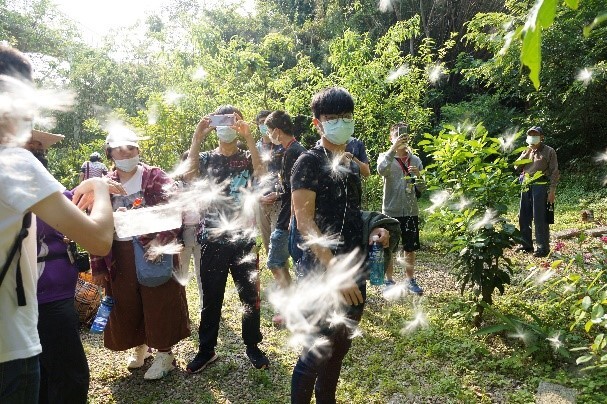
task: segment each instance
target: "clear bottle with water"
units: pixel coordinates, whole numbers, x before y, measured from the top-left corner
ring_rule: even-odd
[[[111,310],[114,304],[114,299],[109,296],[105,296],[102,300],[95,318],[91,327],[90,332],[94,334],[102,334],[108,322]]]
[[[379,243],[379,236],[375,235],[372,240],[373,242],[370,248],[368,258],[368,265],[370,277],[370,281],[371,285],[383,285],[384,281],[384,254],[383,247],[381,243]]]

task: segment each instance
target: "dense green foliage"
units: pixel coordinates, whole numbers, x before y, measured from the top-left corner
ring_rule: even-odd
[[[514,136],[509,140],[492,138],[481,124],[474,128],[462,128],[448,127],[436,136],[428,135],[420,143],[433,159],[433,164],[426,167],[426,175],[430,190],[441,190],[433,197],[429,221],[436,220],[457,258],[454,268],[462,293],[469,286],[482,303],[489,305],[493,302],[493,294],[496,289],[503,294],[505,285],[510,283],[512,262],[504,254],[504,250],[515,245],[518,239],[518,230],[503,217],[507,212],[509,203],[520,188],[511,173],[510,161],[512,161]],[[480,324],[485,306],[478,304],[476,323]]]
[[[368,0],[258,0],[254,14],[242,14],[236,4],[204,9],[195,1],[174,0],[134,28],[116,30],[97,48],[84,43],[73,22],[66,19],[49,0],[0,0],[0,38],[29,53],[35,63],[39,85],[72,89],[78,98],[73,111],[56,115],[56,126],[45,128],[66,135],[66,141],[50,150],[50,169],[65,186],[75,186],[79,167],[92,151],[101,151],[109,122],[122,121],[151,138],[141,146],[144,161],[170,170],[188,145],[197,121],[226,102],[240,108],[249,122],[260,109],[284,109],[296,117],[304,145],[311,146],[319,136],[310,128],[310,99],[321,87],[344,85],[356,98],[356,136],[365,142],[373,171],[378,153],[387,150],[389,124],[407,120],[415,142],[427,149],[426,174],[434,191],[448,191],[449,203],[439,204],[435,193],[427,193],[435,212],[430,218],[422,217],[426,236],[434,226],[441,234],[436,249],[449,252],[444,267],[454,266],[465,297],[471,297],[475,312],[485,310],[486,329],[478,335],[471,335],[468,301],[441,294],[435,301],[445,306],[433,313],[435,323],[454,326],[425,330],[392,345],[401,359],[429,361],[434,381],[428,400],[434,395],[460,401],[489,400],[492,383],[526,387],[506,397],[511,403],[532,401],[532,388],[539,377],[548,377],[579,389],[587,401],[604,401],[605,327],[605,244],[581,240],[576,250],[556,252],[547,266],[556,273],[548,282],[533,283],[526,278],[525,265],[506,252],[516,239],[516,229],[506,221],[519,189],[510,172],[516,152],[507,147],[523,127],[542,124],[549,144],[557,149],[564,178],[556,202],[574,212],[581,198],[594,207],[605,199],[604,165],[590,165],[589,160],[607,147],[607,125],[603,124],[607,99],[607,46],[604,1],[508,0],[384,1]],[[364,207],[375,210],[381,209],[381,177],[373,176],[365,180]],[[342,400],[354,402],[366,391],[367,373],[346,386]],[[589,366],[587,379],[572,375],[561,362],[576,347],[585,351],[571,354],[582,366]],[[379,310],[367,325],[381,335],[393,314]],[[376,399],[386,402],[400,388],[385,375]],[[505,353],[486,355],[496,344],[482,333],[504,337]],[[504,336],[528,332],[524,351]],[[386,356],[366,355],[365,362],[381,371]],[[564,345],[554,350],[549,341],[560,331]],[[441,379],[443,365],[437,358],[449,356],[448,377]],[[387,336],[394,338],[400,330],[392,323]],[[214,147],[217,141],[211,136],[203,147]],[[566,295],[559,287],[569,285]],[[379,344],[379,336],[368,339]]]
[[[46,56],[36,66],[44,67],[43,84],[63,86],[65,82],[78,94],[75,110],[57,116],[56,132],[62,133],[79,145],[104,136],[90,131],[85,122],[93,118],[104,128],[107,120],[115,114],[158,140],[148,157],[151,163],[170,166],[188,145],[191,133],[200,116],[227,102],[240,107],[249,121],[261,108],[282,108],[295,115],[308,116],[310,96],[326,85],[344,85],[355,95],[357,103],[357,133],[368,145],[373,160],[388,142],[382,135],[394,120],[409,119],[417,133],[467,120],[472,126],[482,121],[494,137],[523,125],[542,124],[562,161],[594,154],[607,145],[601,110],[605,104],[605,40],[606,25],[598,19],[585,38],[581,31],[601,14],[601,0],[586,1],[576,9],[577,2],[567,2],[568,7],[547,0],[534,15],[531,1],[381,1],[359,0],[351,3],[338,0],[258,1],[254,14],[240,14],[237,5],[203,9],[195,2],[174,0],[135,27],[114,32],[99,49],[83,44],[75,27],[47,0],[28,2],[1,0],[0,36],[21,49]],[[521,41],[511,40],[523,34],[524,23],[535,20],[546,21],[541,36],[542,51],[525,52],[542,58],[541,87],[536,92],[520,66]],[[556,13],[552,21],[544,13]]]
[[[474,89],[487,89],[498,96],[505,106],[513,106],[526,113],[526,120],[522,121],[525,125],[541,125],[547,134],[548,142],[558,150],[560,161],[565,162],[573,158],[593,154],[603,150],[607,145],[607,127],[604,123],[604,107],[607,103],[607,94],[605,90],[607,50],[604,39],[607,32],[607,25],[599,25],[585,38],[581,29],[605,8],[604,1],[587,1],[576,11],[563,7],[558,7],[556,18],[550,26],[542,30],[541,77],[541,85],[536,92],[531,82],[521,73],[520,62],[521,44],[512,38],[527,18],[528,7],[521,7],[521,2],[507,1],[508,12],[480,14],[469,22],[466,40],[478,50],[489,51],[493,56],[489,61],[461,54],[458,63],[466,82]],[[556,1],[546,3],[552,3],[556,8]]]

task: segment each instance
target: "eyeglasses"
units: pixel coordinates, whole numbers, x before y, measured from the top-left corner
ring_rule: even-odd
[[[353,122],[353,114],[351,113],[345,113],[341,114],[327,114],[323,116],[326,122],[327,121],[337,121],[341,120],[345,123],[349,123]]]

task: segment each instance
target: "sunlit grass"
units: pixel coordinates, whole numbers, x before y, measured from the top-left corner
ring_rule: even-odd
[[[424,325],[404,334],[401,330],[417,318],[414,296],[407,295],[394,303],[383,298],[381,287],[368,287],[368,300],[360,327],[362,335],[354,339],[350,353],[345,358],[337,395],[338,402],[358,403],[415,402],[508,402],[521,403],[533,401],[539,380],[562,380],[561,384],[581,383],[564,362],[535,361],[523,353],[526,344],[520,335],[475,336],[472,325],[471,294],[460,295],[457,286],[449,275],[454,261],[440,228],[427,221],[422,213],[421,249],[417,255],[417,278],[421,285],[428,288],[423,301]],[[90,402],[138,402],[289,403],[291,373],[299,352],[289,345],[291,335],[288,331],[274,328],[271,321],[274,311],[268,302],[267,288],[272,284],[272,276],[265,266],[265,252],[261,250],[262,314],[261,325],[264,339],[260,346],[270,357],[271,369],[265,372],[252,369],[245,355],[240,326],[241,308],[233,281],[228,280],[217,349],[220,359],[198,375],[188,376],[183,370],[198,348],[197,330],[199,319],[197,287],[193,279],[186,285],[193,336],[181,342],[174,349],[180,369],[157,383],[143,382],[143,375],[149,364],[131,373],[124,367],[127,353],[114,353],[103,348],[98,337],[84,334],[85,347],[91,366]],[[543,318],[556,320],[555,327],[567,328],[567,319],[547,305],[537,301],[532,293],[521,294],[523,280],[531,274],[529,267],[532,258],[507,251],[514,261],[515,275],[504,296],[496,295],[494,305],[501,310],[509,310],[523,299]],[[575,227],[597,225],[580,223],[579,206],[564,203],[557,208],[554,231]],[[606,206],[591,198],[596,217],[605,217]],[[556,333],[545,343],[553,346],[566,342]],[[516,224],[517,205],[514,201],[507,217]],[[420,211],[432,204],[425,194],[420,200]],[[563,188],[557,198],[564,198],[575,191]],[[402,267],[395,270],[396,280],[403,279]],[[496,320],[487,313],[484,319],[488,325]],[[565,248],[576,248],[576,243],[572,241]]]

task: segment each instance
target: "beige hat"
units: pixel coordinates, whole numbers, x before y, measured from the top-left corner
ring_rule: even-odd
[[[32,140],[37,141],[41,143],[44,150],[48,150],[52,145],[64,139],[66,136],[59,134],[54,134],[33,129],[32,132]]]

